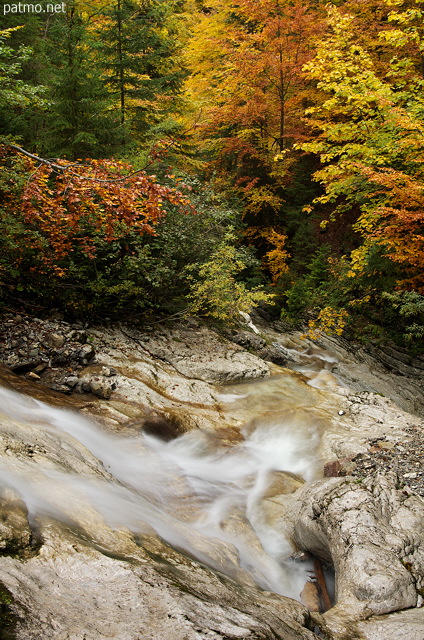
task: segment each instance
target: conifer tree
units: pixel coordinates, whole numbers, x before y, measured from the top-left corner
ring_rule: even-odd
[[[71,0],[66,6],[66,12],[58,16],[49,31],[49,40],[47,46],[47,56],[50,73],[50,87],[52,102],[45,135],[41,145],[43,152],[48,155],[64,156],[72,159],[88,157],[103,157],[112,154],[124,137],[124,133],[112,109],[111,99],[102,79],[95,53],[95,46],[88,28],[89,19],[81,10],[75,0]]]
[[[108,88],[114,97],[121,124],[130,123],[133,132],[144,134],[151,126],[169,113],[172,100],[180,91],[185,74],[179,55],[180,45],[178,38],[174,3],[155,0],[114,0],[110,7],[105,9],[103,17],[98,27],[99,50]]]

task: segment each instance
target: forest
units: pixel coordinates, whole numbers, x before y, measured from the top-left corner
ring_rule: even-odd
[[[256,304],[291,327],[307,327],[311,335],[324,331],[366,342],[395,341],[417,354],[424,344],[424,8],[418,0],[231,0],[68,0],[59,6],[39,0],[37,4],[3,4],[0,20],[0,309],[30,309],[40,316],[56,311],[68,318],[143,322],[192,314],[225,324]]]

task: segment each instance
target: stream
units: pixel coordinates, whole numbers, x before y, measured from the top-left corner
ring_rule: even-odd
[[[172,546],[193,558],[236,579],[252,580],[263,589],[298,599],[311,570],[310,562],[296,562],[290,558],[294,550],[290,542],[274,529],[264,516],[261,506],[263,497],[272,482],[287,475],[289,481],[310,481],[320,476],[320,466],[316,456],[322,419],[314,413],[308,387],[286,376],[277,376],[264,380],[235,385],[222,390],[220,400],[224,408],[245,416],[246,422],[240,442],[223,444],[219,439],[199,430],[189,432],[169,442],[141,432],[136,436],[119,436],[107,432],[77,413],[54,408],[42,402],[0,387],[0,408],[10,418],[31,425],[39,434],[36,440],[42,442],[44,432],[59,440],[61,449],[71,451],[76,441],[97,458],[98,475],[82,475],[63,470],[54,465],[39,464],[36,456],[19,459],[19,464],[9,468],[7,455],[0,458],[0,483],[16,490],[27,505],[30,523],[36,523],[37,516],[47,516],[76,526],[93,510],[113,529],[125,528],[138,535],[155,533]]]

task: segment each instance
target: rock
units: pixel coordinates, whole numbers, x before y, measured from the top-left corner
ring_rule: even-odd
[[[287,358],[283,352],[279,349],[274,346],[266,346],[266,347],[258,351],[257,354],[259,357],[266,361],[269,361],[280,366],[285,366],[287,363]]]
[[[68,394],[71,392],[71,388],[67,385],[66,384],[53,382],[49,386],[49,388],[53,391],[55,391],[61,393]]]
[[[100,378],[93,378],[89,381],[91,393],[96,396],[103,399],[109,399],[111,396],[114,389],[113,383],[107,380]]]
[[[79,351],[79,356],[82,361],[87,363],[91,361],[95,356],[95,350],[92,344],[86,344],[82,346],[82,347]]]
[[[287,510],[286,515],[293,525],[293,540],[298,547],[315,555],[327,562],[332,562],[336,572],[336,606],[324,615],[328,625],[338,629],[343,624],[349,629],[349,620],[383,614],[416,606],[418,593],[424,576],[424,502],[417,496],[405,496],[402,491],[396,489],[396,477],[390,474],[367,478],[359,483],[352,479],[333,478],[316,482],[286,497]],[[342,624],[340,616],[346,621]]]
[[[44,336],[43,341],[43,343],[47,346],[57,348],[61,348],[65,344],[66,340],[65,336],[61,334],[57,333],[48,333]]]
[[[106,377],[111,377],[117,375],[117,372],[115,368],[111,367],[102,367],[101,374]]]
[[[376,616],[364,621],[358,622],[352,630],[354,634],[364,640],[391,640],[392,638],[396,640],[423,640],[424,635],[423,631],[424,627],[424,609],[410,609],[410,610],[394,613],[389,616]]]
[[[71,389],[72,389],[78,384],[79,380],[78,376],[73,375],[65,377],[63,383],[67,386]]]
[[[242,331],[232,336],[231,340],[237,344],[245,348],[250,348],[256,350],[261,349],[266,346],[266,341],[262,338],[254,333],[246,331]]]
[[[303,478],[293,473],[280,471],[274,471],[269,474],[269,483],[266,490],[263,495],[263,499],[271,498],[278,495],[293,493],[302,486],[305,482]]]
[[[38,359],[27,358],[29,359],[22,359],[15,363],[10,363],[10,367],[12,371],[18,374],[23,374],[35,368],[40,364]]]
[[[35,374],[39,375],[48,367],[48,363],[46,362],[42,362],[35,367],[33,371]]]
[[[36,372],[30,371],[26,376],[28,379],[36,381],[40,380],[40,376],[35,373]]]
[[[335,461],[327,462],[324,466],[324,476],[327,477],[338,477],[344,475],[341,473],[342,465],[340,461],[341,460],[333,460]]]
[[[26,506],[17,494],[11,489],[7,488],[2,490],[0,497],[0,554],[5,555],[11,555],[25,552],[30,547],[32,540],[32,533],[28,521],[28,512]]]
[[[44,482],[46,475],[51,478],[52,506],[37,516],[36,524],[41,538],[38,546],[31,546],[31,535],[25,509],[20,507],[13,494],[0,504],[0,540],[4,541],[4,553],[0,554],[0,582],[8,591],[18,618],[13,637],[17,640],[61,640],[65,638],[95,640],[114,637],[122,640],[224,640],[235,638],[242,640],[317,640],[309,613],[303,605],[287,598],[266,592],[254,586],[243,586],[197,562],[167,545],[141,522],[139,526],[140,533],[132,534],[121,526],[110,527],[85,499],[77,501],[80,490],[89,480],[96,494],[111,478],[100,462],[72,436],[62,441],[54,431],[0,415],[0,454],[8,482],[13,482],[23,473],[22,489],[27,496],[37,495],[38,482]],[[66,473],[65,486],[76,481],[75,492],[71,485],[65,499],[55,479],[63,477]],[[31,399],[21,399],[24,413],[37,406]],[[37,499],[42,508],[45,484]],[[114,490],[120,491],[119,483]]]
[[[307,581],[305,586],[300,595],[301,601],[311,612],[320,612],[320,600],[317,586],[318,585],[314,582]]]
[[[150,411],[144,416],[140,422],[142,424],[142,428],[144,432],[155,436],[161,439],[168,441],[173,439],[184,433],[184,432],[177,420],[173,416],[162,414],[156,411]]]
[[[357,465],[349,458],[343,458],[345,459],[336,460],[329,462],[324,465],[324,477],[340,477],[349,475],[353,473]]]
[[[184,325],[176,324],[171,330],[164,327],[160,327],[157,334],[153,335],[138,334],[126,327],[126,332],[141,343],[149,355],[160,359],[172,365],[177,371],[185,376],[202,380],[210,383],[225,384],[232,382],[265,377],[269,375],[269,367],[259,358],[243,350],[205,327],[200,327],[195,330]]]

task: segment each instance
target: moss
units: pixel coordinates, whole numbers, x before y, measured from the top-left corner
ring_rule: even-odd
[[[6,588],[4,584],[0,583],[0,640],[14,640],[16,627],[19,618],[14,609],[14,599],[10,591]]]

